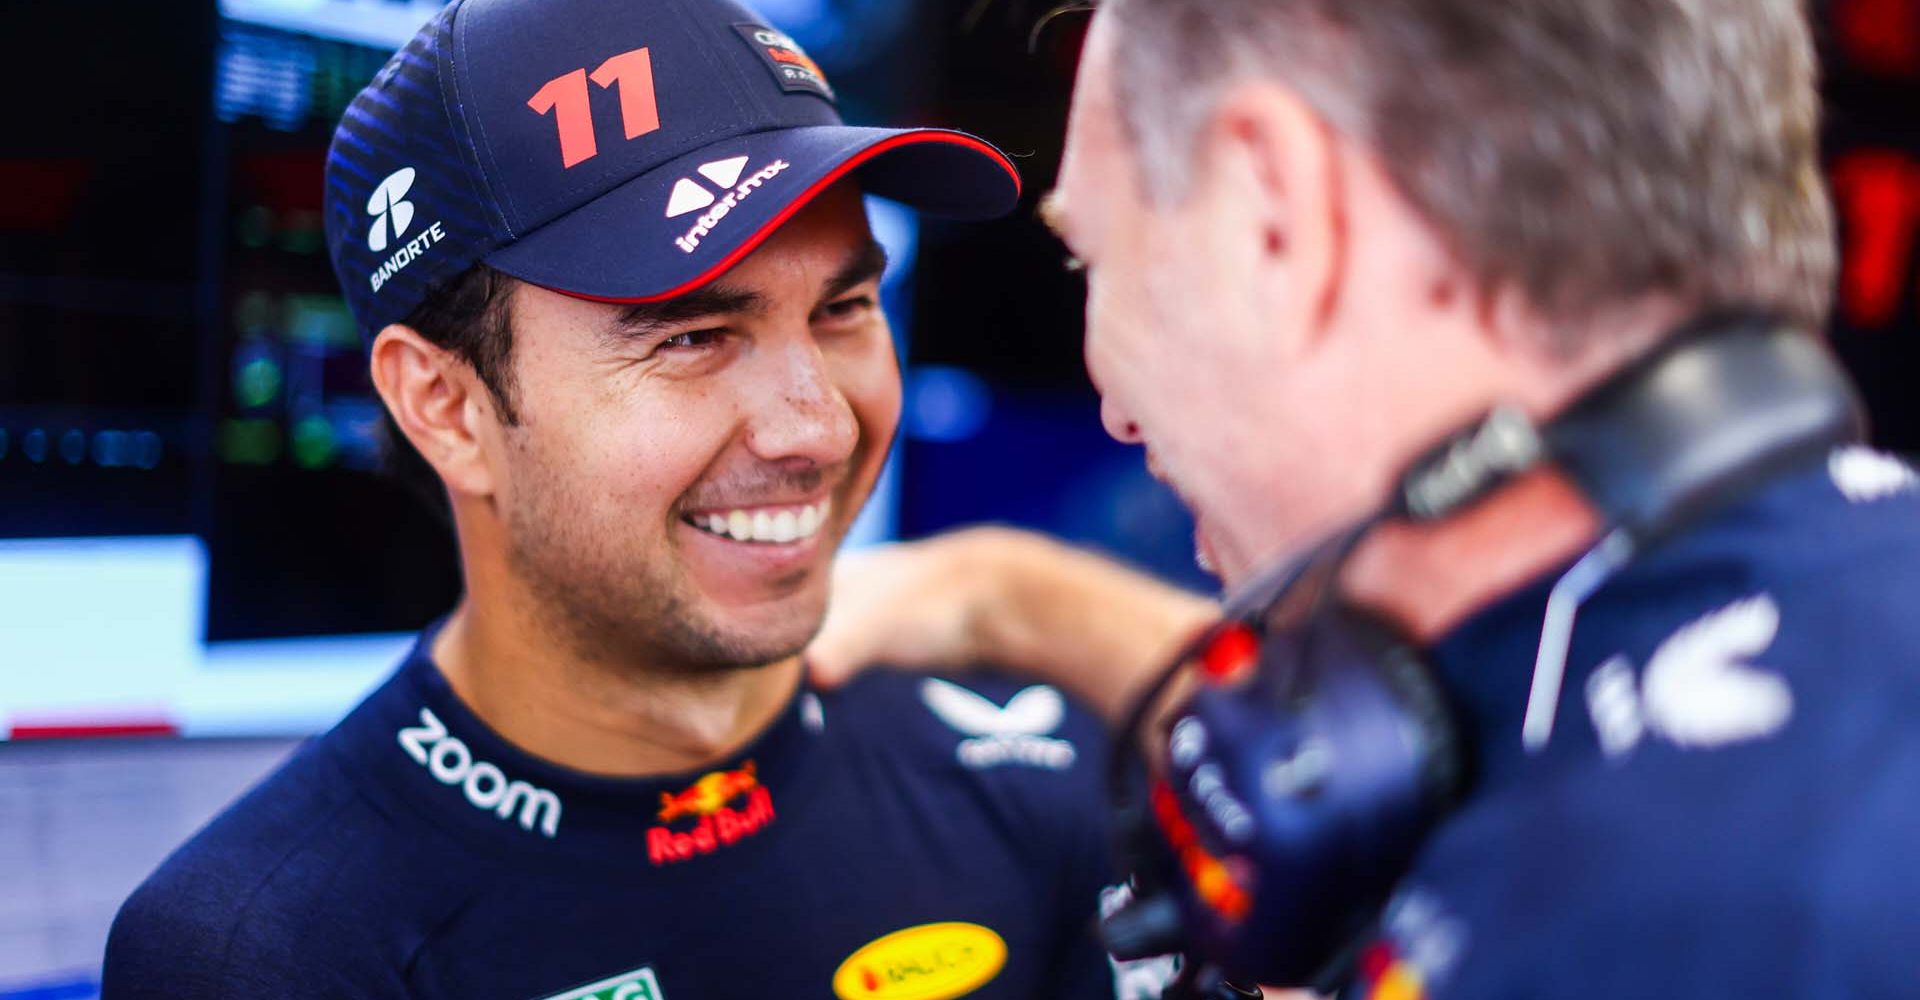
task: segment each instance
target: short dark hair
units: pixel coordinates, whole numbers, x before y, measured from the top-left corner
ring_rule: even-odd
[[[487,388],[505,424],[518,424],[512,361],[513,341],[510,306],[515,280],[483,263],[478,263],[436,290],[403,321],[433,345],[453,353],[473,370]],[[438,475],[412,445],[388,411],[383,408],[381,452],[384,469],[410,489],[451,524],[451,511],[444,484]]]

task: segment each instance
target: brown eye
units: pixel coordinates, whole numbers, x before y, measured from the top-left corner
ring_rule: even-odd
[[[706,329],[686,332],[664,339],[660,344],[660,349],[673,350],[682,350],[699,349],[715,345],[725,333],[721,329]]]
[[[836,301],[827,305],[823,311],[827,319],[846,320],[861,316],[877,307],[875,301],[871,296],[864,295]]]

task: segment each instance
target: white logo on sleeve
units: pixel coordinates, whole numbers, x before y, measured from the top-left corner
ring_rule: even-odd
[[[555,793],[518,780],[508,780],[498,766],[484,761],[476,762],[464,741],[450,735],[446,726],[429,708],[420,709],[421,726],[400,728],[397,738],[401,748],[443,785],[460,787],[469,803],[476,808],[494,812],[500,819],[508,819],[519,808],[519,824],[527,831],[538,828],[548,838],[556,837],[562,810],[561,801]]]
[[[1388,904],[1382,920],[1382,930],[1398,959],[1410,966],[1422,986],[1429,990],[1444,983],[1467,954],[1472,936],[1467,925],[1459,918],[1432,892],[1416,886],[1409,886],[1400,890]]]
[[[1912,492],[1920,485],[1920,476],[1905,463],[1894,457],[1861,445],[1852,445],[1835,450],[1829,458],[1829,473],[1838,490],[1850,501],[1856,504],[1869,503]]]
[[[750,159],[746,155],[708,162],[696,168],[696,172],[723,193],[719,195],[693,178],[683,177],[677,180],[669,195],[665,215],[669,220],[707,209],[684,235],[675,239],[675,245],[686,254],[695,253],[704,238],[741,202],[791,165],[786,160],[777,160],[742,180]]]
[[[1754,665],[1751,660],[1771,647],[1779,629],[1779,608],[1771,596],[1763,594],[1735,603],[1682,627],[1658,647],[1648,664],[1636,699],[1630,662],[1617,656],[1598,669],[1586,684],[1588,706],[1605,753],[1616,758],[1632,750],[1646,734],[1659,736],[1678,746],[1691,749],[1710,749],[1770,737],[1784,728],[1793,715],[1794,697],[1785,680]]]
[[[1011,763],[1062,771],[1072,766],[1078,754],[1072,743],[1048,736],[1065,720],[1065,700],[1050,686],[1034,685],[1020,691],[1002,707],[972,691],[941,679],[924,680],[920,691],[924,704],[950,727],[973,738],[960,742],[955,753],[961,764],[976,771]]]
[[[414,184],[417,174],[415,168],[406,167],[390,175],[378,184],[369,199],[366,211],[373,218],[367,241],[370,250],[376,253],[384,252],[390,244],[391,240],[403,236],[411,225],[415,212],[413,204],[403,199]]]

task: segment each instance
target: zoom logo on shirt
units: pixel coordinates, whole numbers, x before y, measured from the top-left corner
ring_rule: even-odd
[[[442,784],[461,788],[466,798],[474,807],[493,812],[501,819],[509,819],[519,809],[519,824],[529,832],[537,828],[548,838],[556,837],[562,810],[561,801],[555,793],[518,780],[508,780],[498,766],[484,761],[476,762],[464,741],[450,735],[446,726],[429,708],[420,709],[421,726],[400,729],[396,738],[405,752]]]

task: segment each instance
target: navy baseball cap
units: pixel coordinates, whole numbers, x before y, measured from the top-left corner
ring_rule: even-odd
[[[577,297],[624,303],[663,300],[699,288],[737,263],[822,190],[853,172],[864,190],[944,217],[989,218],[1009,212],[1019,199],[1019,175],[1006,156],[979,138],[948,130],[857,128],[842,124],[828,80],[797,44],[733,0],[454,0],[399,51],[350,105],[336,131],[326,166],[325,223],[332,262],[363,336],[405,318],[436,288],[480,261],[514,277]]]

